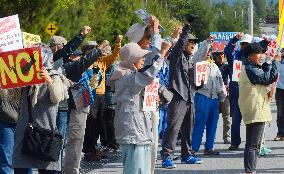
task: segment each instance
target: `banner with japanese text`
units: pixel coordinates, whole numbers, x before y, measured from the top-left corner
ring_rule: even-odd
[[[17,50],[23,48],[22,38],[22,34],[20,29],[20,25],[18,15],[12,15],[14,16],[3,17],[5,18],[0,18],[0,52],[4,52],[8,51]]]
[[[0,53],[0,85],[2,89],[15,88],[37,84],[45,83],[45,80],[41,78],[40,73],[39,73],[42,67],[42,63],[41,50],[38,46],[33,48],[27,48],[23,49]]]
[[[208,71],[207,73],[208,65],[208,61],[204,61],[200,62],[197,62],[195,66],[195,84],[196,86],[200,86],[201,84],[202,79],[205,85],[206,83],[207,85],[208,77]]]
[[[41,39],[39,35],[36,35],[25,32],[22,32],[23,36],[23,44],[25,48],[32,47],[36,46],[41,43]]]
[[[237,32],[210,32],[210,35],[213,35],[215,38],[213,42],[213,52],[223,52],[226,46],[230,40],[232,38],[237,34],[239,33]],[[238,44],[236,44],[235,50],[239,49],[239,45],[240,45],[238,41]]]
[[[155,78],[151,84],[145,87],[144,99],[143,104],[143,108],[142,110],[147,112],[150,111],[156,111],[157,109],[157,100],[158,96],[159,82],[159,78]]]

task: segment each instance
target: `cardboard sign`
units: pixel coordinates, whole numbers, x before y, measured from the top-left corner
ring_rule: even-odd
[[[269,57],[270,57],[271,60],[274,60],[274,58],[277,52],[278,48],[277,39],[274,39],[268,44],[267,49],[266,55]]]
[[[239,33],[237,32],[210,32],[210,35],[214,35],[215,39],[213,42],[213,52],[223,52],[226,46],[230,40],[232,38],[237,34]],[[240,48],[240,44],[238,41],[238,44],[236,44],[235,50],[238,50]]]
[[[232,81],[234,81],[239,82],[240,74],[241,73],[242,61],[234,60],[233,66],[233,70]]]
[[[155,78],[157,79],[154,79],[152,83],[149,85],[145,87],[144,99],[143,104],[143,108],[142,110],[147,112],[150,111],[156,111],[157,109],[157,101],[159,85],[159,78]]]
[[[2,89],[14,88],[33,85],[38,84],[45,83],[45,80],[41,78],[39,72],[42,66],[41,48],[37,47],[33,47],[35,48],[28,48],[12,51],[0,53],[0,84]]]
[[[39,35],[36,35],[25,32],[22,32],[23,36],[23,44],[25,48],[32,47],[36,46],[41,43],[41,39]]]
[[[207,71],[208,67],[208,61],[203,61],[201,62],[197,62],[195,66],[195,82],[196,86],[200,86],[201,85],[201,81],[203,80],[205,85],[206,84],[207,84],[208,79],[208,75]]]
[[[0,18],[0,53],[3,52],[20,49],[23,48],[22,38],[22,34],[20,29],[20,25],[18,15],[12,15],[14,16],[3,17],[5,18]]]

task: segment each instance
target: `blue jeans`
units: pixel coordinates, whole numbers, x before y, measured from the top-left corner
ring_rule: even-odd
[[[12,158],[14,142],[14,134],[16,125],[17,124],[0,121],[0,174],[11,174],[13,173],[12,162]]]
[[[162,141],[164,138],[165,132],[167,127],[167,123],[168,119],[167,120],[168,114],[168,105],[164,105],[166,106],[162,106],[159,110],[160,118],[159,123],[158,130],[159,136],[161,133],[162,137]]]
[[[149,174],[151,170],[151,154],[150,145],[142,145],[129,144],[125,145],[121,145],[122,152],[123,156],[123,166],[124,164],[123,174]]]
[[[236,97],[232,98],[230,98],[230,110],[231,110],[230,114],[232,118],[231,133],[231,145],[238,146],[241,144],[240,129],[242,117],[238,103],[238,98]]]
[[[217,127],[219,116],[219,102],[218,98],[214,99],[212,99],[204,95],[197,93],[196,92],[195,99],[195,121],[192,136],[192,149],[196,152],[198,152],[202,141],[202,136],[206,125],[206,138],[205,149],[209,149],[207,150],[213,149]]]
[[[26,168],[15,168],[15,174],[33,174],[32,169]],[[62,173],[60,171],[56,171],[48,170],[39,169],[38,172],[41,174],[58,174]]]
[[[64,142],[63,145],[67,144],[66,143],[67,137],[67,128],[69,123],[70,115],[68,111],[58,111],[58,113],[56,123],[58,131],[63,137],[64,138]],[[63,148],[65,147],[62,147],[61,158],[61,163],[63,163]],[[63,166],[63,164],[60,165]]]

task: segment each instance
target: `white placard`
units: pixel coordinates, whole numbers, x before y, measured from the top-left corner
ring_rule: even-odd
[[[240,82],[239,81],[241,71],[242,61],[234,60],[233,66],[233,70],[232,81]]]
[[[143,108],[142,110],[147,112],[150,111],[156,111],[157,109],[157,101],[159,85],[159,78],[155,78],[151,84],[145,87],[144,99],[143,104]]]
[[[12,15],[14,16],[3,17],[5,18],[0,18],[0,52],[5,52],[9,51],[16,50],[23,48],[23,39],[22,34],[20,29],[20,25],[18,15]]]
[[[207,85],[208,77],[208,70],[207,72],[208,66],[208,61],[200,61],[202,62],[197,62],[195,66],[195,84],[196,86],[200,86],[201,85],[201,81],[203,80],[205,85],[206,83]]]

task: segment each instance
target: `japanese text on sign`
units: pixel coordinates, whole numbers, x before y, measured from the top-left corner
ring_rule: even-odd
[[[208,61],[203,61],[201,62],[197,62],[195,68],[195,82],[196,86],[200,86],[201,85],[201,81],[203,80],[205,85],[206,84],[207,84],[208,79],[208,75],[207,71],[208,67]]]
[[[39,72],[42,66],[41,50],[37,47],[33,48],[27,48],[19,50],[12,51],[0,53],[0,81],[1,87],[2,89],[22,87],[36,84],[40,84],[46,82],[40,76]]]
[[[214,35],[215,38],[213,42],[213,52],[223,52],[226,46],[230,40],[232,38],[238,33],[236,32],[210,32],[211,35]],[[239,42],[237,45],[236,43],[235,49],[236,51],[239,47]]]
[[[273,60],[277,52],[278,47],[277,40],[278,39],[275,39],[271,41],[268,45],[266,55],[272,59]]]
[[[159,80],[157,77],[151,84],[145,87],[144,99],[143,104],[143,111],[156,111],[157,109],[157,101],[159,85]]]
[[[23,43],[25,48],[36,46],[41,43],[41,39],[39,35],[36,35],[25,32],[23,32]]]
[[[15,50],[23,48],[22,39],[22,35],[21,33],[19,20],[18,15],[12,15],[14,16],[3,17],[5,18],[0,18],[0,52],[4,52],[8,51]]]
[[[233,66],[233,70],[232,81],[240,82],[239,81],[241,71],[242,61],[234,60]]]

